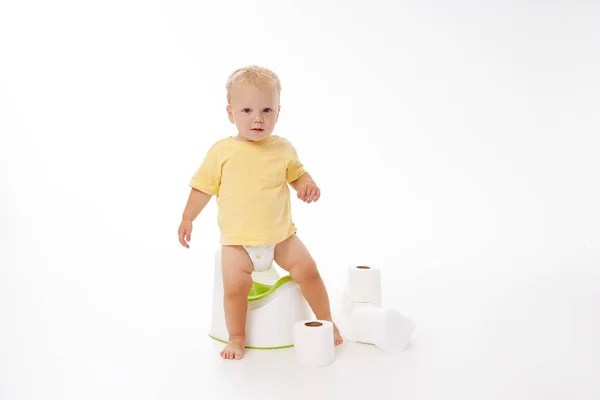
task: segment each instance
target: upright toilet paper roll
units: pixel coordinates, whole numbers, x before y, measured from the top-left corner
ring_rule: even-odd
[[[327,365],[333,362],[335,354],[333,336],[333,325],[331,321],[315,320],[305,320],[295,323],[293,329],[293,335],[294,349],[297,362],[302,365],[311,366],[322,366]]]
[[[352,266],[348,268],[348,294],[351,302],[370,302],[381,306],[381,276],[379,268],[367,266]]]

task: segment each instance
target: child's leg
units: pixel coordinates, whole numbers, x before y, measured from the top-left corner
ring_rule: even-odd
[[[302,293],[315,315],[317,319],[323,320],[332,321],[329,298],[323,281],[319,273],[315,262],[307,249],[299,238],[295,234],[282,242],[277,244],[275,248],[275,261],[280,267],[289,272],[292,279],[299,284]],[[334,324],[334,342],[336,346],[344,341]]]
[[[251,274],[253,270],[253,266],[246,252],[242,246],[222,246],[222,271],[224,290],[224,307],[226,324],[229,335],[229,343],[223,350],[220,355],[224,358],[233,359],[238,359],[242,358],[245,346],[246,320],[248,303],[247,298],[252,285],[252,279]]]

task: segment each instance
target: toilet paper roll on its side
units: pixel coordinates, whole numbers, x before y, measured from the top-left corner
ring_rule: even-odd
[[[404,350],[409,343],[416,325],[411,319],[405,317],[395,310],[387,308],[373,307],[358,308],[353,311],[349,320],[349,326],[354,341],[365,343],[374,344],[384,351],[392,353]]]
[[[376,307],[380,305],[373,302],[354,302],[349,300],[348,292],[343,292],[341,298],[341,303],[334,316],[334,321],[336,321],[336,325],[344,337],[350,340],[354,341],[351,330],[349,324],[350,318],[353,311],[358,308],[363,307]]]
[[[315,320],[304,320],[296,323],[293,327],[293,338],[296,360],[299,364],[307,366],[322,366],[327,365],[333,362],[335,355],[333,335],[333,325],[331,321]]]
[[[350,266],[348,269],[348,293],[350,301],[357,302],[371,302],[381,306],[381,276],[380,269],[376,267],[366,266]]]

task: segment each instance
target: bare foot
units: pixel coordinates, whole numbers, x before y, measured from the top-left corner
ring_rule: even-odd
[[[333,327],[334,331],[334,345],[337,346],[343,343],[343,338],[338,329],[336,325],[334,323]]]
[[[245,347],[245,338],[230,338],[229,342],[226,346],[220,353],[221,356],[226,359],[241,359],[243,355]]]

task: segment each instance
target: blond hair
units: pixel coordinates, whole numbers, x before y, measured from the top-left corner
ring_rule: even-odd
[[[226,84],[227,94],[227,100],[230,104],[231,96],[231,91],[233,87],[244,85],[251,85],[258,88],[273,87],[277,89],[279,96],[281,92],[281,84],[277,75],[269,69],[254,65],[242,67],[236,70],[229,76]]]

